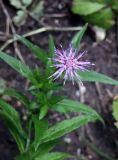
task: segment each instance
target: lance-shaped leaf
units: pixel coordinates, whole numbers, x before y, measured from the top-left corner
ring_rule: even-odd
[[[105,8],[101,10],[98,12],[94,13],[90,15],[84,16],[83,19],[88,22],[92,24],[94,24],[103,28],[108,29],[115,24],[114,18],[115,16],[111,8],[109,7],[110,8]]]
[[[59,140],[53,140],[55,141],[51,141],[40,145],[39,146],[37,149],[37,151],[36,151],[31,155],[33,155],[32,158],[34,158],[38,157],[42,155],[44,155],[53,149],[58,142],[59,144]]]
[[[33,119],[35,131],[35,137],[34,142],[35,152],[37,150],[43,135],[44,135],[46,131],[48,128],[48,122],[45,120],[39,120],[38,117],[34,116],[32,117]]]
[[[73,12],[74,13],[82,15],[85,15],[83,16],[88,15],[94,13],[100,10],[105,7],[105,5],[100,3],[95,2],[91,2],[87,0],[82,1],[84,0],[73,0],[72,10]]]
[[[71,132],[76,129],[88,123],[88,122],[92,122],[97,120],[97,117],[96,116],[88,115],[84,115],[76,117],[75,117],[71,119],[62,121],[63,122],[59,122],[53,126],[48,129],[42,137],[40,143],[43,143],[51,141],[57,139],[62,136],[70,132]]]
[[[54,40],[52,36],[53,35],[49,35],[49,54],[52,58],[55,54],[55,47]]]
[[[76,33],[72,40],[72,42],[71,42],[73,47],[78,51],[79,49],[81,40],[87,28],[88,23],[87,25],[86,23],[84,27],[82,27],[82,29],[77,33]]]
[[[28,99],[23,93],[19,92],[12,88],[8,88],[4,91],[4,95],[6,95],[17,98],[20,102],[22,102],[28,109],[30,105],[30,101]]]
[[[23,153],[23,154],[16,157],[16,160],[34,160],[34,159],[42,156],[49,153],[55,146],[59,141],[60,140],[53,140],[55,141],[48,142],[40,145],[37,149],[36,151],[32,145],[30,145],[30,147],[27,152]]]
[[[0,51],[0,58],[13,68],[15,70],[21,74],[23,76],[30,80],[32,80],[32,70],[25,64],[19,60],[5,53]]]
[[[111,78],[105,75],[98,73],[94,71],[80,72],[79,70],[78,73],[80,76],[82,81],[97,82],[108,84],[114,85],[118,85],[118,81]]]
[[[53,109],[57,111],[62,113],[73,112],[78,112],[94,116],[99,119],[99,120],[103,122],[103,120],[101,116],[93,109],[87,105],[84,104],[77,101],[72,100],[68,99],[64,99],[62,100],[53,106],[52,107]]]
[[[22,131],[22,129],[19,115],[17,111],[10,105],[3,100],[0,99],[0,109],[5,112],[8,117],[9,117],[16,127],[17,128],[21,131]]]
[[[23,129],[22,128],[20,119],[19,115],[15,109],[10,105],[4,101],[2,100],[0,100],[0,114],[4,120],[6,124],[12,135],[16,141],[16,142],[18,145],[20,151],[23,152],[24,150],[24,146],[26,135]]]
[[[35,45],[27,39],[21,36],[17,35],[16,34],[16,39],[20,41],[30,49],[37,57],[38,59],[39,57],[39,60],[46,64],[46,63],[48,59],[47,53],[42,49],[36,45]]]
[[[48,106],[47,105],[43,105],[42,107],[41,105],[39,116],[39,120],[43,119],[46,115],[48,111]]]
[[[69,154],[61,152],[50,152],[52,153],[48,153],[44,155],[38,157],[34,160],[48,160],[46,159],[51,160],[63,160],[67,158],[71,157]]]

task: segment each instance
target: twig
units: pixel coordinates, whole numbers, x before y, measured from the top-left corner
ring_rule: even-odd
[[[5,41],[12,37],[9,33],[9,35],[5,35],[7,34],[3,32],[0,32],[0,41],[6,42]]]
[[[103,158],[105,159],[103,160],[115,160],[115,159],[111,157],[106,153],[105,153],[100,149],[88,140],[87,139],[83,139],[82,142],[88,146],[89,146],[89,148],[93,150],[97,155]]]
[[[5,33],[0,31],[0,35],[5,35]]]
[[[63,32],[70,31],[77,31],[81,29],[83,27],[58,27],[46,26],[48,27],[43,27],[39,29],[32,31],[23,35],[25,37],[26,37],[38,34],[39,33],[41,33],[47,31],[65,31]]]
[[[12,21],[8,12],[6,8],[5,7],[4,2],[3,4],[2,0],[0,2],[0,3],[2,7],[2,8],[7,20],[6,23],[6,34],[8,37],[9,33],[9,29],[11,28],[13,34],[17,34],[16,33],[15,29],[12,23]],[[18,45],[16,41],[12,41],[14,42],[14,46],[15,52],[22,62],[24,62],[24,60],[21,54],[19,48],[18,50]]]
[[[46,26],[48,27],[43,27],[36,30],[34,30],[23,35],[21,36],[26,37],[27,37],[38,34],[43,32],[50,31],[65,31],[63,32],[70,31],[78,31],[83,27],[58,27]],[[3,50],[10,44],[19,39],[10,38],[12,39],[10,39],[2,46],[0,50],[2,51]]]
[[[108,89],[106,89],[107,95],[108,93],[109,98],[113,99],[114,96],[112,92]]]
[[[20,51],[18,47],[17,41],[14,41],[14,48],[15,52],[19,58],[24,64],[25,62],[25,60],[24,60]],[[12,23],[11,24],[11,29],[14,35],[15,34],[16,34],[15,28],[14,27]]]
[[[65,13],[57,14],[59,13],[55,13],[51,14],[44,14],[44,17],[49,18],[61,18],[69,16],[69,14]]]
[[[14,41],[14,44],[15,54],[16,52],[18,56],[23,63],[25,63],[25,62],[18,47],[17,41]],[[14,35],[16,34],[15,28],[14,27],[12,23],[11,24],[11,29]]]
[[[118,12],[116,12],[116,45],[117,55],[118,53]]]
[[[77,156],[79,157],[76,156],[76,160],[88,160],[88,158],[82,155]]]
[[[7,10],[4,5],[2,1],[2,0],[0,2],[0,4],[6,17],[6,35],[9,35],[10,25],[11,21],[8,13]]]
[[[84,94],[86,92],[83,92],[83,87],[85,87],[81,85],[83,84],[78,83],[79,90],[80,94],[80,102],[83,103],[84,103],[85,99]]]
[[[96,82],[95,84],[96,90],[98,94],[99,97],[98,97],[101,104],[102,108],[104,108],[104,104],[102,103],[103,99],[103,98],[100,87],[99,83]],[[99,106],[98,111],[101,112],[101,108]]]
[[[3,42],[4,42],[9,38],[5,35],[6,36],[2,35],[4,36],[0,36],[0,41]]]

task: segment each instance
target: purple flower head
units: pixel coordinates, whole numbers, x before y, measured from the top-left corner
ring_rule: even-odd
[[[91,62],[87,61],[82,61],[81,59],[86,52],[85,51],[76,56],[76,51],[71,45],[67,50],[63,50],[62,45],[60,50],[58,49],[55,50],[55,54],[56,54],[55,58],[52,58],[53,63],[54,61],[53,67],[55,67],[57,69],[55,73],[49,77],[49,78],[53,77],[54,79],[54,80],[58,78],[63,74],[64,83],[65,85],[66,80],[70,79],[70,81],[71,79],[73,84],[74,84],[74,80],[78,81],[79,83],[83,85],[82,80],[81,82],[81,78],[78,73],[78,70],[83,71],[88,71],[87,68],[92,65],[94,65]]]

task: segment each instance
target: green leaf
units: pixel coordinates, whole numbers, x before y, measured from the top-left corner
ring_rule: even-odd
[[[32,0],[22,0],[23,5],[26,7],[28,7],[32,2]]]
[[[48,60],[45,68],[45,75],[48,77],[46,77],[49,82],[49,79],[48,79],[51,74],[53,74],[54,70],[54,68],[50,66],[52,66],[52,62],[49,58]]]
[[[5,80],[1,78],[0,79],[0,95],[3,94],[7,86],[7,84]]]
[[[52,36],[53,35],[49,35],[49,54],[52,58],[55,54],[55,47],[54,40]]]
[[[55,146],[59,141],[60,140],[53,140],[55,141],[51,141],[40,145],[39,146],[36,152],[35,151],[32,158],[34,158],[38,157],[42,155],[44,155],[54,148]]]
[[[81,40],[87,28],[88,24],[85,24],[84,28],[83,26],[82,28],[74,37],[72,40],[72,42],[71,42],[73,47],[78,51],[78,48],[79,50]]]
[[[41,67],[40,69],[39,66],[38,67],[36,63],[35,68],[33,72],[33,77],[35,80],[35,82],[33,86],[32,84],[28,90],[29,90],[29,91],[37,89],[42,88],[43,84],[42,77]],[[43,73],[43,75],[44,75],[44,74]]]
[[[0,100],[0,107],[1,109],[0,114],[3,118],[7,126],[7,127],[10,131],[15,140],[19,147],[19,149],[22,153],[24,150],[24,140],[26,136],[25,133],[22,128],[20,119],[19,115],[15,109],[10,105],[4,101],[2,100]]]
[[[21,134],[25,136],[24,134],[25,134],[22,128],[19,114],[18,113],[11,105],[7,103],[3,100],[0,99],[0,108],[5,114],[8,118],[14,125],[18,130]]]
[[[46,63],[48,59],[47,53],[42,49],[36,45],[35,45],[32,43],[27,39],[21,36],[17,35],[16,34],[16,39],[18,39],[20,41],[30,49],[39,59],[40,60],[44,63],[46,64]]]
[[[32,4],[32,5],[30,9],[30,13],[33,17],[39,21],[41,19],[39,19],[43,14],[44,5],[44,1],[40,0],[41,1],[34,1]]]
[[[91,122],[96,121],[96,117],[88,115],[83,115],[81,116],[75,117],[71,119],[62,121],[63,122],[59,122],[53,126],[48,129],[42,137],[40,143],[48,142],[56,139],[70,132],[71,132],[76,129],[88,123],[89,122]]]
[[[35,152],[35,150],[32,144],[31,143],[30,147],[27,152],[23,153],[23,154],[16,157],[16,160],[35,160],[35,158],[36,158],[43,155],[47,154],[48,152],[52,150],[59,141],[60,140],[53,140],[55,141],[51,141],[40,145],[39,146]]]
[[[50,58],[54,57],[55,53],[55,47],[54,40],[52,36],[53,35],[49,35],[49,56]],[[53,73],[54,69],[55,68],[51,67],[52,65],[52,63],[51,59],[48,59],[46,66],[45,73],[47,76],[47,78]]]
[[[17,9],[23,9],[30,5],[32,1],[33,0],[9,0],[10,4]]]
[[[16,157],[15,156],[15,160],[32,160],[31,156],[26,153],[19,155]]]
[[[117,1],[116,4],[113,2],[102,0],[73,0],[73,4],[72,9],[73,13],[77,14],[82,15],[84,20],[89,23],[96,25],[98,25],[98,26],[103,28],[108,29],[115,24],[114,18],[114,14],[112,10],[112,8],[116,9],[118,7],[114,8],[114,6],[117,6]],[[115,5],[112,4],[114,3]]]
[[[110,1],[108,0],[90,0],[88,1],[95,2],[103,4],[106,4]]]
[[[23,76],[30,80],[32,80],[32,72],[28,66],[19,60],[5,53],[0,51],[0,58],[13,68],[15,70],[21,74]]]
[[[80,72],[79,70],[78,73],[80,76],[82,81],[97,82],[108,84],[114,85],[118,85],[118,81],[115,80],[105,75],[98,73],[94,71]]]
[[[48,106],[47,105],[43,105],[40,110],[39,116],[39,120],[43,119],[46,115],[48,111]]]
[[[32,117],[33,119],[35,131],[35,137],[34,142],[35,152],[37,150],[40,143],[42,137],[45,133],[45,132],[48,128],[48,124],[46,120],[39,120],[38,117],[34,116]]]
[[[110,1],[111,5],[114,10],[118,11],[118,1],[116,0],[112,1]]]
[[[27,12],[24,10],[18,10],[16,14],[13,18],[13,21],[16,26],[19,27],[25,24],[27,16]]]
[[[53,107],[59,102],[61,101],[66,97],[62,96],[56,96],[52,95],[49,100],[49,106]],[[59,87],[59,89],[60,89],[60,88]]]
[[[115,98],[112,105],[112,114],[116,122],[115,121],[115,125],[118,129],[118,98]]]
[[[25,141],[23,137],[22,137],[20,133],[19,135],[19,133],[15,128],[13,124],[9,121],[9,118],[7,121],[7,117],[3,120],[5,120],[6,125],[9,130],[11,134],[15,140],[18,146],[20,153],[23,153],[25,149]]]
[[[113,102],[112,108],[113,110],[113,115],[116,121],[117,120],[118,122],[118,99],[115,99]]]
[[[3,118],[8,129],[15,140],[18,146],[20,152],[23,153],[25,148],[25,143],[24,139],[21,135],[21,133],[20,135],[18,131],[13,124],[3,112],[2,115],[4,118]]]
[[[0,107],[6,114],[9,118],[10,120],[11,118],[11,120],[14,124],[16,127],[17,128],[19,129],[17,130],[22,130],[20,119],[18,112],[10,105],[4,101],[0,99]]]
[[[97,25],[106,29],[108,29],[112,26],[113,26],[115,22],[114,21],[114,14],[112,10],[110,9],[112,8],[106,8],[96,13],[83,17],[84,19],[85,20],[90,23],[93,24]]]
[[[89,15],[93,13],[97,12],[103,8],[104,7],[106,6],[103,4],[98,3],[94,2],[91,2],[87,0],[82,1],[84,0],[73,0],[72,11],[72,12],[78,14],[82,15],[86,16],[84,15]]]
[[[10,4],[14,7],[18,9],[22,8],[22,5],[21,1],[17,0],[9,0]]]
[[[9,88],[4,91],[4,95],[12,96],[18,99],[19,100],[29,109],[30,103],[30,102],[27,97],[20,92],[19,92],[12,88]]]
[[[63,159],[68,158],[71,156],[69,154],[60,152],[51,152],[53,153],[48,153],[44,155],[38,157],[34,160],[48,160],[46,159],[51,160],[65,160]]]
[[[59,112],[63,113],[72,112],[79,112],[87,114],[93,116],[97,118],[103,122],[102,118],[101,117],[95,110],[88,106],[84,104],[77,101],[72,100],[68,99],[64,99],[62,100],[53,106],[51,107],[54,109]]]

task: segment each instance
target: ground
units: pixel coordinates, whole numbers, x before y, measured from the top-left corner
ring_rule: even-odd
[[[110,160],[110,156],[112,157],[111,160],[118,158],[118,150],[116,144],[116,139],[118,142],[118,131],[113,124],[114,122],[112,115],[111,104],[112,106],[113,97],[118,94],[118,87],[103,84],[95,83],[84,83],[85,89],[84,87],[85,93],[78,95],[80,89],[77,84],[73,86],[71,83],[67,83],[65,86],[64,94],[69,97],[76,100],[81,100],[92,107],[102,115],[106,123],[105,127],[99,122],[92,124],[87,125],[76,131],[62,138],[62,143],[55,149],[68,152],[78,156],[78,160],[81,154],[83,155],[85,160],[101,160],[108,159]],[[94,33],[90,25],[82,41],[81,46],[81,50],[88,50],[87,58],[96,65],[92,69],[105,74],[117,80],[118,80],[118,64],[117,66],[118,57],[116,37],[115,26],[107,32],[105,40],[98,43],[96,42]],[[44,14],[39,23],[34,20],[30,17],[28,18],[26,23],[21,27],[15,28],[17,33],[21,35],[36,29],[42,26],[42,23],[46,25],[65,27],[72,26],[82,26],[84,23],[80,17],[75,16],[71,13],[69,8],[71,4],[66,0],[62,1],[56,0],[55,1],[51,0],[48,1],[44,0]],[[15,144],[6,127],[2,120],[0,120],[0,154],[1,160],[12,160],[16,156],[18,152]],[[46,32],[29,37],[30,40],[43,48],[47,50],[48,46],[48,35],[52,34],[56,42],[57,47],[61,42],[66,47],[67,47],[71,38],[74,34],[74,32]],[[4,62],[0,61],[0,78],[4,78],[7,82],[7,84],[16,88],[22,91],[27,84],[26,80],[14,71],[7,65]],[[21,52],[22,56],[26,63],[32,67],[37,63],[37,64],[41,65],[34,55],[30,53],[30,52],[27,48],[20,44],[17,44]],[[0,24],[0,32],[5,32],[5,25],[6,27],[5,18],[2,8],[0,8],[0,22],[5,22]],[[63,117],[54,112],[49,115],[49,119],[52,123],[55,120],[60,121]],[[12,44],[8,46],[4,51],[13,55],[13,56],[17,56],[15,52]],[[8,4],[4,4],[8,11],[11,17],[15,14],[15,9]],[[8,38],[7,37],[3,38],[0,37],[0,44],[1,46],[5,43]],[[18,102],[13,102],[15,107],[19,107]],[[104,153],[108,154],[108,157],[103,157]]]

